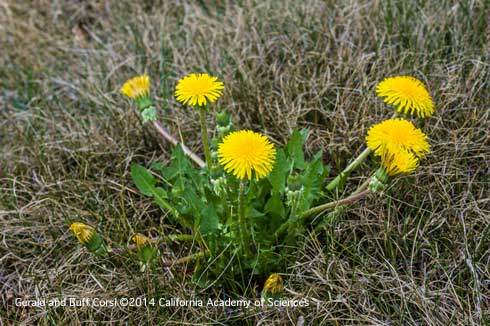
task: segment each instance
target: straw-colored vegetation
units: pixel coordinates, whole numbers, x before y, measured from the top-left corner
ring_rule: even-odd
[[[489,323],[490,307],[490,55],[490,4],[486,1],[240,1],[233,2],[193,1],[39,1],[3,1],[0,5],[0,320],[5,324],[72,324],[102,321],[133,324],[167,324],[272,325],[367,325],[477,325]],[[208,72],[225,84],[221,97],[210,108],[216,112],[226,109],[240,128],[262,132],[278,148],[283,147],[295,129],[309,128],[306,148],[307,160],[323,149],[322,163],[332,166],[328,182],[366,148],[365,137],[370,127],[394,115],[376,94],[376,85],[387,77],[402,75],[414,76],[425,84],[435,103],[433,116],[412,121],[427,134],[431,150],[413,173],[395,179],[382,196],[372,195],[337,211],[318,236],[308,232],[292,251],[295,255],[288,267],[265,283],[274,294],[284,285],[283,295],[288,298],[307,298],[309,307],[272,309],[228,309],[208,307],[92,307],[36,308],[16,307],[14,298],[65,297],[112,299],[124,297],[239,298],[243,288],[260,296],[265,279],[240,280],[235,288],[216,286],[199,287],[192,276],[196,261],[187,258],[196,251],[196,243],[177,235],[182,231],[147,197],[142,196],[131,178],[131,164],[168,163],[172,146],[144,123],[139,113],[119,92],[126,79],[147,73],[151,78],[151,92],[160,122],[195,152],[204,157],[200,133],[200,112],[177,102],[173,93],[179,79],[193,72]],[[119,259],[100,258],[79,245],[69,226],[81,220],[107,237],[100,252],[120,246],[143,248],[155,238],[178,234],[145,253],[137,252]],[[369,170],[380,163],[370,155],[354,173],[337,198],[344,198],[367,180]],[[142,269],[137,258],[154,256],[159,251],[152,268]],[[79,237],[86,239],[93,230],[78,224]],[[215,130],[215,121],[209,113],[207,123],[210,131]],[[332,211],[313,216],[316,223]]]

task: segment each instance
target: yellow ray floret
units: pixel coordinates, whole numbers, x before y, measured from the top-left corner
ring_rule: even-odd
[[[398,174],[405,174],[409,173],[413,171],[417,168],[419,159],[412,153],[404,150],[399,151],[391,154],[387,153],[381,157],[381,162],[389,176],[394,176]]]
[[[419,80],[413,77],[407,76],[397,76],[385,79],[377,85],[376,92],[377,95],[384,98],[384,102],[394,105],[397,111],[401,113],[415,115],[422,118],[424,117],[431,116],[434,112],[434,103],[424,84]]]
[[[272,273],[266,281],[264,285],[264,291],[268,293],[275,294],[281,293],[283,290],[283,281],[282,277],[278,274],[276,273]]]
[[[423,158],[426,154],[430,152],[430,146],[427,141],[427,137],[421,130],[417,128],[409,121],[404,119],[399,118],[386,120],[371,127],[368,132],[366,137],[366,141],[369,148],[374,151],[375,155],[379,156],[383,156],[387,153],[391,154],[401,151],[407,151],[414,154],[418,158]]]
[[[387,172],[391,176],[402,173],[409,173],[416,169],[419,159],[424,158],[426,154],[430,152],[430,146],[427,140],[427,136],[419,129],[416,128],[410,121],[403,119],[389,119],[375,125],[370,128],[366,137],[366,142],[369,148],[373,151],[375,155],[381,157],[381,161]]]
[[[121,89],[121,93],[126,96],[132,99],[136,99],[145,96],[149,95],[150,84],[150,80],[148,75],[141,75],[143,76],[138,76],[128,80]]]
[[[219,162],[224,168],[227,173],[231,173],[240,179],[246,178],[251,180],[253,171],[257,180],[261,179],[269,174],[272,170],[276,155],[276,151],[273,145],[266,136],[249,130],[242,130],[228,134],[219,145],[218,150]]]
[[[135,243],[138,250],[146,246],[151,244],[151,240],[147,237],[142,234],[138,233],[132,237],[133,242]]]
[[[206,105],[208,101],[212,103],[216,101],[222,94],[224,87],[223,82],[217,81],[217,77],[213,77],[205,73],[201,74],[194,74],[194,73],[180,79],[176,87],[175,94],[176,98],[179,102],[193,106],[201,106]]]
[[[77,238],[80,243],[84,245],[85,245],[90,241],[93,236],[95,232],[94,228],[83,223],[77,222],[71,224],[70,229],[74,234]]]

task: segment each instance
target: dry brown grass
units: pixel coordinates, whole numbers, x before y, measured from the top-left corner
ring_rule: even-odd
[[[64,1],[0,1],[0,241],[0,318],[4,324],[74,324],[101,321],[134,324],[290,324],[327,325],[350,324],[477,325],[490,323],[490,239],[490,57],[487,50],[490,43],[489,1],[262,1],[214,2],[136,1]],[[136,73],[150,72],[163,122],[199,152],[197,113],[178,107],[171,95],[177,78],[192,71],[208,71],[220,76],[228,87],[217,108],[227,108],[238,125],[265,131],[279,144],[284,144],[294,127],[311,127],[308,150],[324,148],[324,160],[336,171],[361,149],[368,126],[391,115],[372,90],[378,81],[390,75],[411,74],[427,82],[437,104],[437,114],[421,124],[434,148],[431,157],[412,175],[396,180],[386,197],[368,199],[339,218],[319,239],[311,237],[298,249],[297,262],[283,272],[289,296],[305,296],[313,300],[309,309],[230,312],[217,309],[179,308],[60,308],[28,309],[13,306],[14,297],[65,296],[109,298],[127,296],[234,296],[217,288],[202,293],[189,279],[191,265],[180,268],[161,268],[150,274],[139,274],[136,264],[127,259],[119,264],[97,260],[77,245],[67,226],[77,218],[92,224],[117,243],[124,244],[134,231],[164,233],[175,227],[160,222],[161,212],[137,192],[127,172],[131,162],[146,164],[168,160],[170,150],[157,136],[144,130],[137,116],[117,92],[123,81]],[[193,251],[192,246],[169,245],[161,248],[166,258],[181,257]],[[358,180],[368,175],[360,172]]]

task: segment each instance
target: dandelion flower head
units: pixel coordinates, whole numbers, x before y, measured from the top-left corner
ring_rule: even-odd
[[[231,173],[240,179],[251,179],[253,172],[257,181],[261,179],[269,174],[272,170],[276,155],[276,151],[273,145],[265,135],[248,130],[243,130],[229,133],[218,146],[218,152],[219,162],[224,168],[227,173]]]
[[[377,85],[376,92],[377,95],[384,98],[384,102],[394,105],[397,111],[397,112],[406,114],[415,115],[422,118],[427,116],[431,116],[434,112],[434,103],[424,84],[419,80],[413,77],[407,76],[398,76],[394,77],[390,77],[385,79]]]
[[[373,151],[375,155],[381,157],[382,164],[390,175],[394,175],[400,173],[409,173],[417,168],[419,158],[424,158],[426,154],[430,152],[430,146],[427,140],[427,136],[419,129],[414,126],[410,121],[398,118],[386,120],[371,127],[368,132],[366,138],[367,146]]]
[[[211,76],[205,73],[199,74],[192,73],[178,81],[175,92],[176,99],[183,104],[194,106],[205,106],[209,100],[210,103],[215,102],[222,94],[224,87],[223,82],[217,81],[217,77]]]
[[[150,80],[148,75],[143,75],[132,78],[125,82],[125,83],[121,89],[121,93],[126,96],[132,99],[137,99],[149,95],[150,84]]]
[[[401,150],[405,150],[411,152],[420,158],[426,157],[424,155],[430,152],[430,146],[427,140],[427,136],[419,129],[414,126],[410,121],[400,118],[395,119],[389,119],[375,125],[370,128],[367,134],[366,141],[369,148],[374,151],[376,156],[382,156],[387,151],[392,153]]]
[[[394,176],[398,174],[406,174],[412,172],[417,168],[419,159],[412,153],[404,150],[400,150],[400,151],[385,155],[381,157],[381,162],[389,176]]]

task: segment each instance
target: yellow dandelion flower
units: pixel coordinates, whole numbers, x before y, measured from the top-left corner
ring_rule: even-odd
[[[206,105],[208,101],[211,103],[215,102],[222,94],[224,87],[223,82],[217,81],[217,77],[213,77],[205,73],[201,74],[195,74],[193,73],[179,80],[175,92],[176,99],[183,104],[187,104],[193,106],[197,105],[202,106]]]
[[[148,75],[141,75],[143,76],[138,76],[128,80],[123,86],[120,91],[124,95],[132,99],[136,99],[147,96],[149,95],[150,85],[150,80]]]
[[[140,233],[136,233],[132,238],[133,242],[135,243],[138,250],[139,250],[144,247],[151,244],[151,240],[147,237]]]
[[[283,290],[283,281],[282,277],[278,274],[274,273],[269,276],[264,285],[264,291],[268,293],[275,294],[281,293]]]
[[[386,161],[391,159],[388,157],[400,152],[406,152],[411,153],[418,158],[424,158],[426,154],[430,152],[430,146],[427,141],[427,137],[421,130],[417,128],[409,121],[404,119],[399,118],[386,120],[371,127],[368,132],[366,138],[366,142],[368,147],[373,150],[375,155],[380,156]]]
[[[384,102],[394,105],[398,112],[406,114],[415,114],[419,117],[431,116],[434,112],[434,103],[424,84],[419,80],[413,77],[407,76],[398,76],[385,79],[377,85],[376,91],[377,95],[384,98]]]
[[[70,225],[70,229],[74,234],[77,238],[78,240],[81,244],[85,245],[91,240],[95,233],[95,232],[94,228],[83,223],[77,222],[75,222]]]
[[[218,152],[219,162],[224,168],[227,173],[231,173],[240,179],[248,178],[250,181],[253,171],[257,180],[266,176],[271,172],[275,159],[276,151],[273,145],[266,136],[249,130],[242,130],[231,133],[225,137],[218,147]]]
[[[381,157],[381,162],[386,171],[389,176],[393,176],[404,173],[409,173],[413,171],[417,168],[418,164],[418,159],[413,153],[403,150],[394,153],[390,155],[386,155]]]

